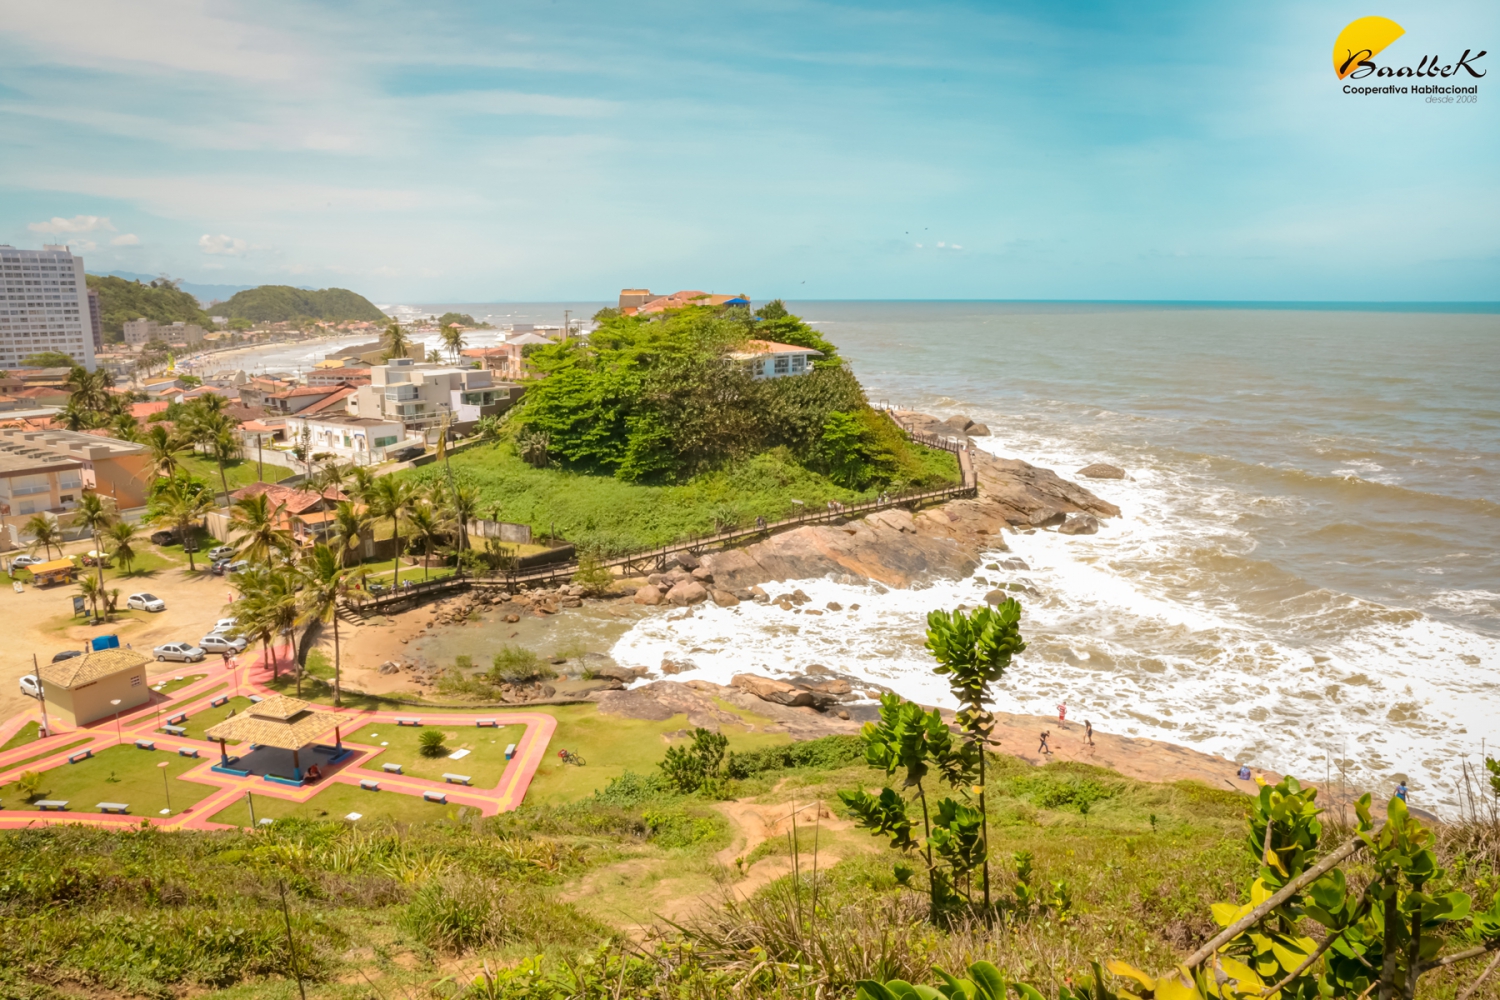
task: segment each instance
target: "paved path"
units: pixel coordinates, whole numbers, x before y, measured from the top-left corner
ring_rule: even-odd
[[[501,725],[526,727],[496,787],[471,787],[382,772],[377,759],[386,748],[345,742],[352,753],[339,763],[326,767],[320,781],[299,787],[270,782],[259,776],[242,777],[212,771],[220,756],[218,743],[170,736],[158,731],[160,720],[179,713],[194,714],[208,709],[212,700],[222,694],[271,696],[272,665],[263,655],[247,652],[232,676],[215,660],[188,666],[189,671],[206,670],[207,676],[166,695],[156,694],[151,703],[121,715],[118,725],[113,717],[79,728],[63,728],[54,717],[54,735],[0,753],[0,785],[9,784],[27,770],[40,771],[67,766],[67,757],[91,748],[96,753],[122,742],[128,745],[141,738],[154,740],[157,753],[175,754],[179,748],[197,748],[203,761],[177,778],[213,786],[215,790],[191,807],[169,817],[106,814],[76,811],[6,810],[0,813],[0,829],[66,822],[118,828],[139,827],[143,821],[162,828],[206,830],[234,828],[208,818],[244,797],[245,793],[299,803],[307,801],[331,784],[357,785],[363,779],[379,780],[382,793],[420,795],[433,789],[446,792],[448,804],[468,806],[487,816],[519,807],[542,760],[557,723],[550,714],[519,711],[460,713],[411,709],[398,712],[316,706],[322,711],[337,714],[339,730],[355,731],[374,722],[394,725],[397,717],[420,717],[425,725],[472,727],[476,718],[494,716]],[[29,723],[41,721],[39,708],[0,723],[0,745]],[[290,662],[290,646],[277,651],[282,663]]]

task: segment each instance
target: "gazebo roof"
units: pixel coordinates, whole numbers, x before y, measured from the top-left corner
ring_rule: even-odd
[[[243,713],[210,727],[205,734],[210,740],[233,740],[282,749],[297,750],[316,741],[341,719],[337,714],[314,709],[309,703],[284,695],[277,695],[254,704]]]

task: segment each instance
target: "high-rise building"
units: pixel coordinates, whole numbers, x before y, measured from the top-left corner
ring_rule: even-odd
[[[94,338],[83,261],[62,245],[45,245],[41,251],[19,249],[0,243],[0,369],[20,368],[27,357],[50,350],[68,355],[89,371],[95,370]]]
[[[103,351],[102,323],[100,301],[98,291],[94,288],[88,288],[87,291],[91,331],[94,350],[96,354]]]

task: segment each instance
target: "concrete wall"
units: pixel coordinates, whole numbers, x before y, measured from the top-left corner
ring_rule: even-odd
[[[77,728],[102,719],[112,718],[118,709],[110,703],[112,699],[120,699],[119,712],[123,713],[150,701],[150,689],[147,683],[146,663],[118,672],[71,691],[58,688],[44,681],[45,693],[49,713]]]

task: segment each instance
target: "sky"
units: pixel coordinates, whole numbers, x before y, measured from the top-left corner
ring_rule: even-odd
[[[75,0],[66,5],[0,0],[0,241],[26,247],[66,241],[94,272],[164,273],[195,282],[350,287],[379,303],[609,300],[624,286],[745,293],[753,298],[1500,301],[1500,6],[1490,2],[1226,2],[1160,3],[632,2],[391,3],[163,0]],[[1476,104],[1429,104],[1421,96],[1347,96],[1332,67],[1332,44],[1346,23],[1372,13],[1395,19],[1407,32],[1375,61],[1415,65],[1423,55],[1487,50]]]

